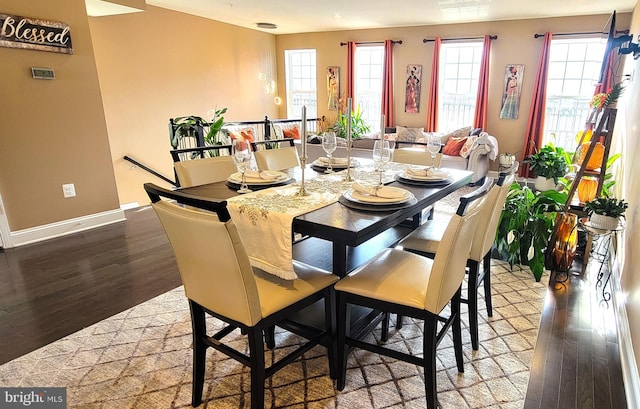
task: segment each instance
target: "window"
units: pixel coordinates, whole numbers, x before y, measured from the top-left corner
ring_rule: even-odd
[[[543,145],[549,142],[573,152],[578,144],[574,136],[583,128],[589,112],[589,103],[594,93],[604,55],[605,45],[599,38],[584,38],[582,39],[566,39],[552,40],[550,50],[549,67],[546,94],[546,107],[543,140]]]
[[[316,68],[316,49],[305,49],[303,50],[285,50],[286,93],[287,97],[287,118],[301,118],[302,107],[306,106],[307,118],[313,118],[317,117]]]
[[[445,132],[473,124],[483,46],[482,42],[441,44],[441,52],[442,56],[440,66],[438,127],[440,132]]]
[[[382,89],[384,54],[384,46],[371,46],[365,45],[356,47],[355,62],[355,99],[353,103],[353,109],[355,112],[359,104],[362,111],[362,118],[372,131],[379,131],[382,99]]]

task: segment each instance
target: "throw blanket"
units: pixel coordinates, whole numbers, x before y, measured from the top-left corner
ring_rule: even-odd
[[[488,153],[490,159],[494,161],[497,157],[499,151],[497,139],[486,132],[481,132],[478,138],[474,143],[471,150],[475,149],[479,143],[487,144],[492,148]]]

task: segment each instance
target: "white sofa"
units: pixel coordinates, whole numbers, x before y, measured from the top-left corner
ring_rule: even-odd
[[[483,180],[490,168],[490,161],[496,159],[498,154],[498,146],[496,138],[483,131],[474,141],[467,158],[460,156],[456,156],[442,155],[441,167],[468,170],[475,172],[471,183],[477,184]],[[375,138],[368,137],[352,140],[351,157],[371,158],[373,145]],[[311,163],[320,156],[327,156],[319,143],[307,143],[307,163]],[[334,154],[334,157],[347,157],[346,146],[343,139],[340,139],[342,142]],[[441,141],[444,147],[448,138],[443,136]],[[296,145],[300,154],[302,145],[297,141]],[[317,138],[310,137],[309,141],[316,141]],[[399,146],[404,146],[408,147],[413,145],[407,145],[403,144]],[[429,154],[425,148],[425,156]],[[394,134],[387,132],[387,136]],[[415,148],[420,145],[414,145]],[[392,135],[390,139],[394,139]]]

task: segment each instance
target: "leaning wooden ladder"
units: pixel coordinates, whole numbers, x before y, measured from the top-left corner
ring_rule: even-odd
[[[617,112],[616,108],[605,108],[603,111],[593,110],[590,114],[579,142],[576,152],[581,151],[583,143],[589,131],[593,131],[589,146],[580,163],[580,166],[575,176],[568,193],[567,200],[558,216],[551,236],[545,252],[545,260],[546,268],[552,270],[556,270],[553,256],[553,252],[558,234],[560,223],[558,223],[559,217],[562,213],[571,212],[576,213],[578,217],[585,216],[584,206],[573,204],[574,197],[581,180],[585,175],[589,176],[598,177],[598,183],[596,196],[600,194],[604,185],[606,170]],[[589,163],[596,146],[600,141],[604,147],[604,151],[600,165],[596,170],[587,170],[587,164]]]

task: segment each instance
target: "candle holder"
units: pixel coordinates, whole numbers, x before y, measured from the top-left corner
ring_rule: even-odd
[[[302,156],[301,158],[300,156],[301,168],[301,183],[299,191],[294,195],[299,196],[297,197],[309,196],[309,194],[306,190],[305,185],[305,178],[306,156]]]
[[[352,99],[348,97],[347,104],[347,146],[347,164],[346,173],[344,179],[344,181],[348,182],[352,182],[353,180],[350,173],[351,163],[351,142],[352,136],[351,121],[352,103]]]

